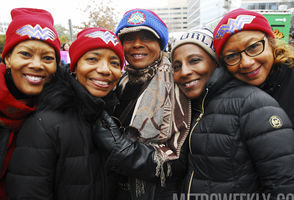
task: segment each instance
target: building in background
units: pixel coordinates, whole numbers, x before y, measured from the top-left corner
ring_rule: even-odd
[[[292,0],[242,0],[241,7],[246,9],[253,10],[278,10],[285,9],[294,8],[294,1]]]
[[[158,14],[163,20],[167,25],[170,33],[180,33],[184,31],[193,31],[193,30],[204,26],[210,22],[221,17],[227,12],[232,9],[239,8],[241,4],[241,0],[168,0],[168,6],[160,7],[148,8]]]
[[[187,0],[168,0],[168,4],[166,7],[150,8],[149,9],[153,11],[160,16],[160,17],[166,24],[168,26],[169,32],[182,32],[186,30],[187,30],[187,15],[188,17],[187,8]]]
[[[281,12],[286,11],[290,13],[291,14],[291,18],[290,31],[294,31],[294,0],[242,0],[242,2],[241,7],[246,9],[253,10],[263,10],[264,12],[268,10],[271,11],[277,11]]]

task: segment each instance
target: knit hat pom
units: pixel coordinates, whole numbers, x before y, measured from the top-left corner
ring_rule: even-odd
[[[14,46],[23,41],[31,39],[43,41],[51,45],[55,49],[57,56],[57,60],[60,61],[60,43],[57,32],[54,27],[54,21],[52,15],[47,11],[42,9],[30,8],[16,8],[11,11],[12,20],[8,27],[6,34],[6,39],[4,48],[2,54],[2,58],[4,61],[4,58],[7,54]]]
[[[74,71],[75,70],[75,66],[79,59],[79,58],[83,56],[87,51],[100,48],[105,48],[113,50],[119,57],[121,62],[121,67],[123,67],[124,63],[124,59],[123,48],[120,41],[119,40],[116,35],[112,32],[102,28],[87,28],[78,33],[77,38],[70,46],[69,51],[70,58],[71,60],[70,67],[70,71]]]
[[[166,25],[157,14],[150,10],[142,9],[134,9],[126,12],[120,22],[115,32],[116,35],[121,38],[122,35],[132,32],[138,32],[136,31],[146,30],[152,32],[160,41],[161,50],[165,49],[166,46],[168,42],[168,29]]]
[[[220,54],[222,49],[229,37],[238,32],[245,30],[256,30],[261,31],[265,33],[274,39],[274,35],[271,27],[269,23],[265,17],[261,14],[256,12],[247,10],[245,9],[239,8],[228,13],[223,17],[214,30],[213,35],[214,43],[214,47],[216,51],[218,58],[220,58]]]

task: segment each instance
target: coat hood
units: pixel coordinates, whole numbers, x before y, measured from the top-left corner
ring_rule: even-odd
[[[100,114],[103,109],[107,109],[110,113],[116,104],[117,104],[118,100],[112,91],[107,97],[100,98],[93,96],[78,82],[72,74],[60,68],[58,70],[50,82],[44,88],[39,98],[39,103],[37,107],[37,111],[47,110],[65,112],[76,112],[80,115],[84,116],[88,119],[96,119]]]

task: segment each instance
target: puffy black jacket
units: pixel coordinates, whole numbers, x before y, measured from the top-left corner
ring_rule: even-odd
[[[72,200],[91,200],[110,199],[108,196],[108,186],[106,174],[104,167],[104,155],[102,151],[94,146],[92,136],[93,126],[99,118],[100,113],[106,107],[104,99],[91,96],[76,80],[66,73],[58,74],[55,78],[44,90],[41,96],[40,103],[36,113],[31,116],[24,124],[18,135],[16,143],[16,148],[12,156],[7,175],[7,188],[9,199]]]
[[[192,102],[193,108],[191,131],[189,138],[189,167],[185,182],[185,188],[184,192],[191,194],[191,199],[199,193],[211,195],[225,194],[228,195],[233,193],[240,194],[267,193],[273,197],[280,193],[294,193],[294,135],[291,122],[284,111],[280,107],[278,103],[266,93],[256,87],[247,85],[231,78],[229,74],[221,68],[217,68],[207,85],[206,92],[200,107],[198,106],[196,101]]]
[[[268,93],[275,98],[288,115],[293,125],[294,123],[294,92],[293,94],[294,88],[294,68],[289,68],[289,66],[280,64],[274,67],[273,67],[272,71],[265,82],[260,88]]]

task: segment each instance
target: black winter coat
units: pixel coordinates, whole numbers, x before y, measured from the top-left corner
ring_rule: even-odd
[[[102,151],[94,146],[92,136],[93,126],[99,118],[100,113],[106,107],[104,99],[91,96],[86,89],[67,73],[58,73],[52,82],[46,87],[41,95],[40,103],[36,113],[26,121],[25,121],[16,141],[16,148],[13,154],[9,167],[6,181],[8,194],[10,199],[69,200],[101,200],[109,199],[108,194],[108,186],[104,164],[104,155]]]
[[[261,87],[261,88],[275,98],[283,109],[285,110],[292,122],[293,125],[294,123],[294,91],[294,68],[289,68],[288,66],[280,64],[281,65],[273,67],[273,71],[272,72],[268,77],[264,84]]]
[[[278,103],[266,93],[256,87],[251,86],[231,78],[230,74],[222,68],[217,68],[207,85],[205,96],[202,101],[202,108],[194,99],[192,103],[193,112],[189,145],[190,150],[189,159],[189,167],[185,182],[184,192],[190,194],[192,200],[198,193],[209,195],[228,195],[233,193],[237,194],[234,198],[238,198],[238,194],[247,194],[267,193],[273,196],[279,193],[294,193],[294,135],[291,122],[284,111],[280,107]]]

